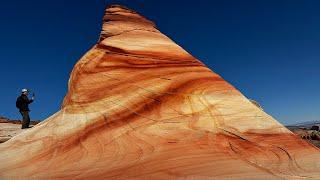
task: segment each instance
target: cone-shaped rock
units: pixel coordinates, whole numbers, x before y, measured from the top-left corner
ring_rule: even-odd
[[[133,11],[122,6],[108,6],[104,17],[102,30],[98,43],[81,58],[71,73],[68,92],[64,100],[61,110],[41,123],[0,145],[0,177],[66,178],[87,179],[97,178],[102,179],[152,178],[159,179],[184,178],[197,179],[238,177],[243,179],[262,178],[268,179],[273,178],[320,178],[320,150],[295,136],[278,122],[253,104],[236,89],[156,29],[155,24]]]

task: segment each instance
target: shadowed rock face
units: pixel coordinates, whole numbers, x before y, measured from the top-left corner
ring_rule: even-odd
[[[68,92],[64,100],[61,110],[41,123],[0,145],[0,177],[16,176],[42,178],[103,178],[107,179],[146,178],[166,179],[173,178],[192,178],[197,179],[213,177],[224,178],[303,178],[308,177],[315,178],[320,176],[320,154],[318,149],[295,136],[270,116],[254,105],[237,90],[167,37],[159,32],[153,23],[131,10],[120,6],[109,6],[103,19],[103,26],[99,42],[78,61],[71,74]]]

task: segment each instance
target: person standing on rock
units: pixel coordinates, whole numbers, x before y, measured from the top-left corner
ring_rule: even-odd
[[[35,96],[34,93],[31,99],[28,98],[29,91],[26,89],[22,89],[22,94],[18,97],[16,102],[16,106],[19,110],[20,114],[21,114],[23,119],[22,122],[22,129],[29,128],[30,121],[29,112],[30,112],[29,105],[31,103],[34,101]]]

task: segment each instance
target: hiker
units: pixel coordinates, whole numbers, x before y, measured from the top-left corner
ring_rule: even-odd
[[[33,93],[33,95],[31,99],[28,98],[29,91],[26,89],[22,89],[21,93],[23,93],[17,98],[16,105],[16,106],[19,110],[20,114],[21,114],[23,119],[22,122],[22,129],[29,128],[30,120],[29,113],[30,109],[29,108],[29,104],[33,102],[35,97]]]

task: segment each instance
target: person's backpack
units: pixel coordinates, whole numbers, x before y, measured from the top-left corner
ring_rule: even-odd
[[[21,109],[21,101],[19,96],[16,101],[16,107],[19,109]]]

